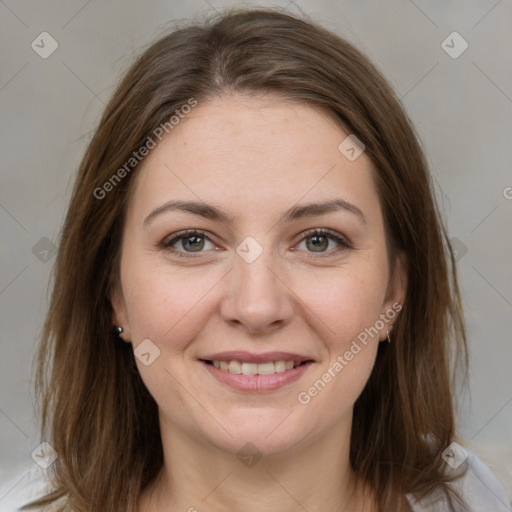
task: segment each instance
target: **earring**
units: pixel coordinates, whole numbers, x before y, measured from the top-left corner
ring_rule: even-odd
[[[390,344],[391,342],[389,334],[389,329],[387,329],[387,339]]]
[[[114,328],[117,335],[118,335],[122,334],[124,330],[123,329],[121,326],[115,326]]]

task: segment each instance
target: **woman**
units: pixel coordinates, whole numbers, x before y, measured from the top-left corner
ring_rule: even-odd
[[[480,460],[456,441],[451,372],[456,363],[467,364],[465,333],[453,254],[435,204],[430,176],[415,134],[393,91],[375,67],[350,44],[311,22],[271,10],[233,11],[205,24],[180,29],[154,43],[129,70],[108,105],[81,164],[60,242],[52,299],[39,352],[38,389],[41,393],[43,433],[58,457],[44,475],[53,488],[34,505],[53,504],[52,510],[153,512],[159,510],[316,511],[498,510],[507,503],[503,489]]]

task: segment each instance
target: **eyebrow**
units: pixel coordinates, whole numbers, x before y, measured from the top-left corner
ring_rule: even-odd
[[[289,222],[308,217],[318,216],[342,210],[347,211],[354,214],[364,224],[368,223],[362,211],[357,206],[342,199],[332,199],[319,203],[313,203],[294,206],[285,212],[280,217],[280,222]],[[215,206],[196,201],[171,200],[153,210],[144,220],[144,225],[149,224],[155,217],[166,212],[178,210],[188,212],[212,220],[220,221],[227,224],[233,224],[234,219],[232,215],[228,214]]]

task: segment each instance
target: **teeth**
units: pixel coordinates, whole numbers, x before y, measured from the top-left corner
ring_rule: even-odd
[[[238,374],[242,373],[242,365],[237,361],[230,361],[229,364],[228,368],[229,372],[236,374]]]
[[[276,373],[281,373],[285,371],[286,369],[286,363],[283,361],[276,361],[274,364],[274,368]]]
[[[254,375],[258,374],[258,369],[259,365],[255,363],[249,363],[243,362],[241,365],[241,373],[244,375]]]
[[[222,370],[228,371],[233,374],[254,375],[258,374],[261,375],[270,375],[276,373],[281,373],[287,370],[290,370],[300,365],[300,362],[288,361],[281,360],[273,362],[257,363],[240,362],[235,360],[231,361],[213,361],[213,366]]]
[[[256,366],[256,371],[253,373],[257,373],[260,375],[269,375],[275,373],[275,366],[273,362],[266,362],[268,363],[263,363],[255,365],[253,365]]]

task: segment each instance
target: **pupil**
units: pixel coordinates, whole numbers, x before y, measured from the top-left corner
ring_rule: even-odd
[[[182,245],[184,249],[187,249],[186,245],[188,243],[192,251],[196,251],[201,249],[203,244],[202,245],[202,241],[204,243],[201,236],[193,235],[182,240]],[[192,243],[189,243],[191,241],[192,239]]]
[[[311,239],[314,248],[319,248],[322,250],[320,251],[314,251],[316,252],[320,252],[326,249],[327,248],[325,244],[326,241],[328,243],[327,237],[323,236],[315,235],[311,237]]]

